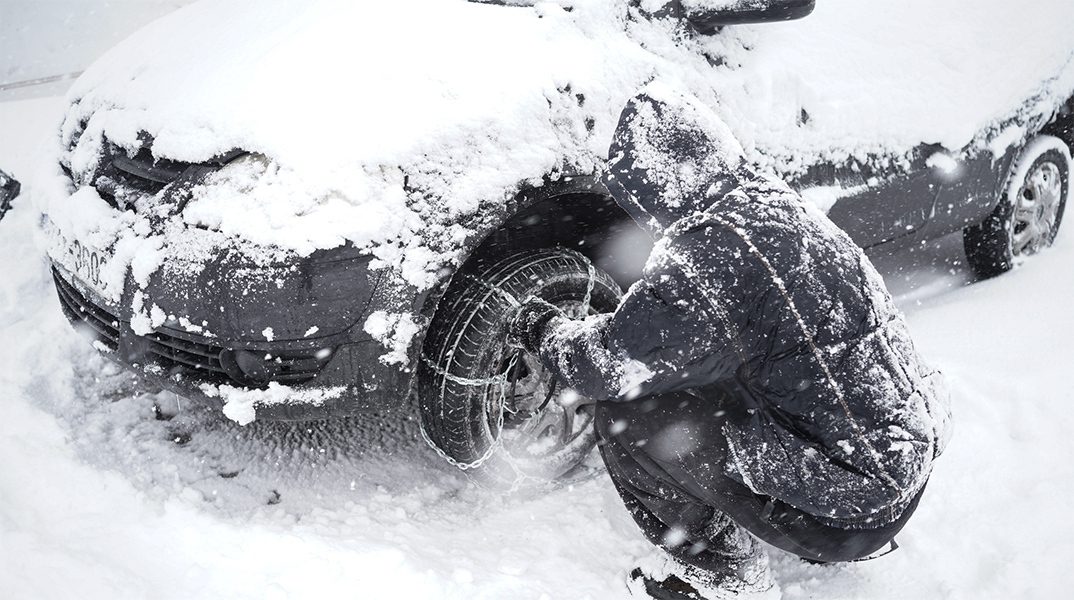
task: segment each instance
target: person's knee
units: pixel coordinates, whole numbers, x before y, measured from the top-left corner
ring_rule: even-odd
[[[804,560],[816,564],[833,564],[855,562],[865,560],[874,557],[886,547],[891,547],[892,539],[886,536],[879,536],[872,532],[864,531],[860,533],[848,532],[829,536],[825,539],[815,540],[802,546],[793,553]]]

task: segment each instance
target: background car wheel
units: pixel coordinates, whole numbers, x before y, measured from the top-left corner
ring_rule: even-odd
[[[966,228],[964,232],[964,246],[969,263],[980,278],[990,278],[1010,270],[1020,259],[1036,253],[1052,244],[1058,232],[1070,189],[1070,178],[1072,163],[1070,150],[1061,139],[1051,136],[1038,136],[1026,145],[1017,159],[1003,197],[991,215],[980,224]]]
[[[423,431],[431,443],[450,462],[485,481],[518,485],[527,480],[546,482],[570,471],[588,456],[596,442],[591,406],[566,410],[559,400],[566,391],[547,373],[534,356],[506,344],[506,328],[520,301],[531,296],[543,298],[576,317],[614,310],[622,294],[617,284],[580,254],[563,248],[522,252],[471,272],[460,272],[442,300],[431,323],[418,372],[418,392]]]

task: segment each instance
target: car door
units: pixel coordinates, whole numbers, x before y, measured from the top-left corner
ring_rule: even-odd
[[[808,200],[812,201],[827,212],[830,219],[850,235],[859,246],[869,247],[898,240],[919,230],[928,222],[941,189],[941,183],[926,163],[936,151],[933,147],[923,145],[913,151],[909,164],[901,167],[878,168],[856,161],[840,165],[822,162],[813,166],[803,175],[788,182]]]
[[[937,182],[926,162],[939,149],[926,145],[910,150],[909,156],[879,157],[864,161],[852,160],[837,164],[818,157],[799,156],[797,163],[813,165],[804,172],[789,178],[788,183],[820,207],[861,246],[868,247],[905,237],[920,229],[928,222],[938,193]],[[686,6],[684,16],[699,36],[719,36],[723,27],[745,23],[772,23],[808,17],[814,7],[814,0],[761,0],[757,2],[735,4],[714,0],[702,0]],[[729,67],[720,57],[709,55],[713,88],[720,90]],[[806,141],[801,147],[818,148],[827,146]],[[802,127],[793,135],[809,135],[810,128]],[[796,114],[808,115],[805,106],[800,106]],[[738,78],[748,80],[751,74],[742,71]],[[729,121],[735,121],[732,115],[720,115]],[[803,116],[800,125],[805,123],[809,117]]]

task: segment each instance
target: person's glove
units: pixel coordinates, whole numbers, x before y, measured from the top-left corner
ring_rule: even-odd
[[[540,298],[530,296],[521,306],[508,326],[508,341],[535,354],[539,351],[539,346],[547,326],[555,317],[564,315],[561,309]]]

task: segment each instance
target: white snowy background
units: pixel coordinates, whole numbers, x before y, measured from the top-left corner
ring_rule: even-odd
[[[82,71],[99,55],[141,26],[193,0],[0,0],[0,89],[9,84],[74,75]],[[61,93],[70,84],[68,80],[49,84],[15,88],[0,92],[0,100],[6,100]]]
[[[575,482],[545,494],[505,496],[475,488],[425,446],[410,415],[378,415],[328,423],[235,425],[218,412],[189,405],[170,394],[144,394],[125,373],[104,361],[64,322],[35,229],[36,215],[25,199],[0,225],[0,598],[570,598],[621,599],[627,595],[623,579],[637,558],[656,551],[641,538],[605,477]],[[785,598],[1067,598],[1074,583],[1074,519],[1067,503],[1074,493],[1074,393],[1070,385],[1074,370],[1074,237],[1068,229],[1053,248],[1001,279],[971,284],[957,236],[917,251],[874,258],[908,317],[920,351],[945,371],[953,391],[956,430],[917,514],[899,538],[900,551],[870,563],[814,567],[777,553],[773,568]],[[17,54],[25,45],[11,42],[14,5],[56,8],[57,2],[0,2],[0,82],[83,69],[93,53],[175,2],[113,2],[134,6],[119,26],[99,28],[84,54],[62,40],[86,33],[77,23],[60,35],[52,17],[37,15],[18,22],[42,34],[22,33],[26,45],[53,34],[56,43],[29,57]],[[54,132],[65,104],[57,97],[0,101],[0,167],[29,182],[42,144]]]

